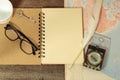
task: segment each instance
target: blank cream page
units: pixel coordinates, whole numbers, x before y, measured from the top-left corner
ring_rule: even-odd
[[[45,13],[45,23],[44,21],[45,25],[45,50],[42,52],[45,52],[45,58],[42,58],[41,61],[43,64],[67,64],[72,63],[76,56],[79,52],[81,48],[81,43],[83,35],[82,20],[82,9],[80,8],[44,8],[43,7],[42,12]],[[78,61],[77,59],[77,63],[79,63],[83,61],[83,56],[81,55],[79,59]]]

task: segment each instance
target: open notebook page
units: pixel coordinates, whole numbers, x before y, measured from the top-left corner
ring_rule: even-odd
[[[76,56],[79,52],[81,48],[81,42],[83,38],[82,39],[83,35],[82,20],[82,9],[80,8],[44,8],[43,7],[42,12],[46,14],[44,15],[45,19],[45,48],[44,53],[45,51],[45,58],[42,58],[41,61],[43,64],[67,64],[72,63]],[[77,59],[77,63],[81,63],[83,60],[83,55],[82,53],[80,57],[78,61]]]

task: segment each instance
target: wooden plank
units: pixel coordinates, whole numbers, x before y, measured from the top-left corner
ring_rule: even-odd
[[[47,8],[56,8],[60,7],[58,8],[64,7],[64,0],[10,0],[12,3],[14,8],[44,8],[42,7]]]
[[[22,65],[1,65],[0,68],[0,80],[65,80],[64,71],[64,65],[24,65],[26,66]]]

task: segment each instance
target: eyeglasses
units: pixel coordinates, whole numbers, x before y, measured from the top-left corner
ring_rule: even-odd
[[[29,38],[26,37],[28,36],[26,36],[20,31],[13,26],[9,24],[7,24],[7,26],[5,28],[5,35],[9,40],[14,41],[18,40],[19,38],[20,42],[20,49],[25,53],[29,55],[31,54],[35,55],[35,51],[39,50],[38,49],[34,44]]]

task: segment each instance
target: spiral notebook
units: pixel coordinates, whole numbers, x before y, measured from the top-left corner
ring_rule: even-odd
[[[5,29],[4,31],[5,23],[4,25],[0,25],[0,44],[3,46],[0,46],[0,64],[63,64],[72,63],[75,58],[79,52],[81,47],[81,43],[83,35],[82,26],[82,9],[80,8],[14,8],[14,14],[11,20],[12,23],[16,25],[13,26],[15,27],[27,36],[39,49],[36,53],[36,55],[26,55],[20,48],[20,40],[12,41],[9,40],[5,35]],[[31,17],[37,22],[35,23],[31,22],[31,20],[27,19],[23,16],[17,16],[16,14],[18,10],[22,10],[25,16]],[[77,59],[77,62],[79,62],[83,60],[81,55],[78,61]]]
[[[75,59],[81,48],[81,43],[83,35],[82,18],[82,9],[80,8],[42,8],[40,13],[39,16],[39,22],[40,26],[39,31],[40,29],[40,35],[39,33],[40,39],[41,59],[41,63],[46,64],[67,64],[72,63],[74,59]],[[82,53],[79,59],[76,63],[79,63],[83,61],[83,58]]]

